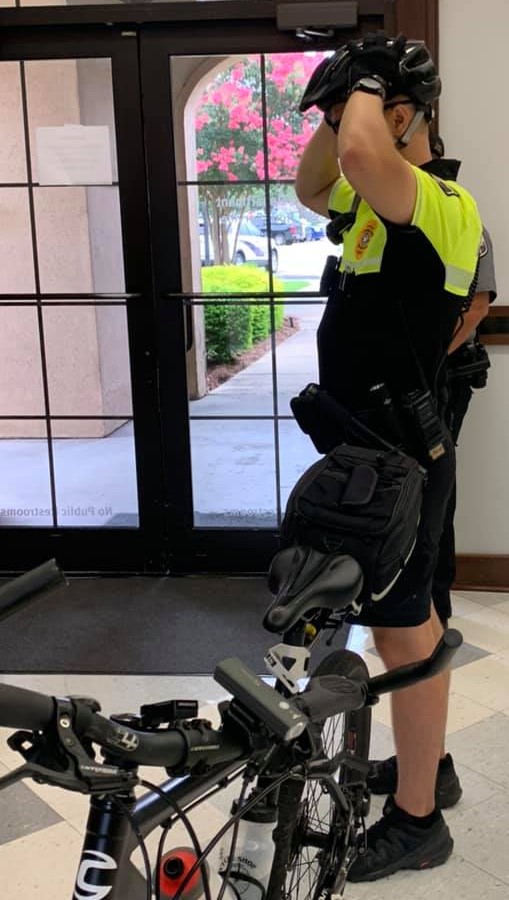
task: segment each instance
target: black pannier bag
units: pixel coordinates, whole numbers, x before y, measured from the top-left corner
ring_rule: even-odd
[[[358,603],[381,600],[396,582],[411,554],[416,540],[426,473],[416,460],[398,449],[380,450],[354,446],[342,443],[308,468],[297,482],[289,496],[281,529],[281,546],[285,547],[297,544],[311,547],[323,553],[345,553],[356,559],[363,570],[364,584]]]

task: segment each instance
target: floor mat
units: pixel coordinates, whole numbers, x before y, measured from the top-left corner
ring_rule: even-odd
[[[238,656],[258,674],[266,673],[262,658],[269,647],[279,642],[279,636],[267,634],[262,625],[263,615],[272,599],[263,577],[187,576],[179,577],[74,578],[69,585],[41,598],[19,613],[0,623],[0,671],[6,673],[173,674],[211,674],[218,661],[230,656]],[[323,640],[312,657],[317,661],[329,651],[345,645],[348,629],[346,625],[335,637],[332,649]]]

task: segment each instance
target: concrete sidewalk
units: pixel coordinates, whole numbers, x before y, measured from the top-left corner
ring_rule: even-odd
[[[197,416],[291,416],[289,400],[308,383],[317,380],[316,330],[323,308],[318,305],[289,305],[285,311],[299,319],[300,330],[276,347],[276,379],[273,378],[272,354],[268,353],[205,397],[190,404],[193,493],[197,525],[238,526],[276,526],[277,495],[276,464],[276,442],[279,442],[280,476],[280,505],[284,507],[288,494],[299,475],[318,456],[308,438],[300,432],[293,420],[277,420],[277,424],[271,419],[221,421],[193,418]]]

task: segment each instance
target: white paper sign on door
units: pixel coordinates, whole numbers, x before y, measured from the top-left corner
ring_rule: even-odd
[[[42,185],[73,185],[112,184],[113,180],[109,126],[64,125],[55,127],[40,127],[36,129],[36,141],[38,176],[38,182]]]

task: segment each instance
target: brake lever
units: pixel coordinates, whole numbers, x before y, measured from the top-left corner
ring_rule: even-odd
[[[73,772],[61,772],[33,762],[28,762],[0,778],[0,790],[1,790],[28,777],[41,784],[47,784],[75,792],[86,794],[98,794],[111,793],[129,789],[138,783],[138,777],[132,772],[119,770],[114,767],[101,765],[95,767],[97,771],[101,769],[101,777],[82,779],[77,778]]]
[[[85,748],[73,730],[73,720],[75,712],[72,702],[66,698],[55,698],[56,712],[53,728],[37,733],[26,731],[18,731],[9,737],[7,741],[9,747],[22,755],[27,763],[0,780],[0,789],[15,781],[29,776],[39,783],[45,783],[76,792],[87,794],[111,793],[132,788],[139,783],[137,772],[97,761]]]

